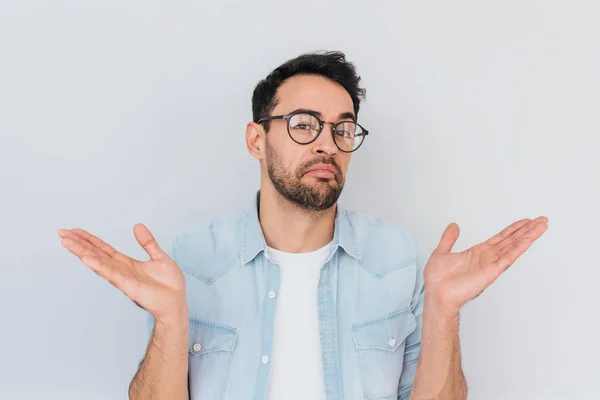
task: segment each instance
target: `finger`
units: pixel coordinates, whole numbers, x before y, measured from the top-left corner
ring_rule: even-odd
[[[75,240],[71,237],[66,237],[63,240],[63,245],[76,256],[78,256],[83,263],[99,275],[108,280],[114,280],[113,276],[115,272],[117,272],[127,266],[129,264],[122,263],[108,256],[103,252],[93,247],[84,240],[80,238]]]
[[[82,257],[81,258],[82,263],[89,267],[91,269],[95,272],[99,274],[99,270],[107,268],[102,265],[102,263],[99,258],[92,256],[87,255]]]
[[[507,248],[509,248],[519,241],[523,237],[527,236],[532,230],[536,228],[537,224],[540,223],[547,224],[547,217],[539,217],[534,220],[531,220],[524,225],[504,240],[496,245],[497,248],[496,251],[499,254],[503,254]]]
[[[115,256],[118,252],[111,246],[102,240],[88,232],[82,229],[76,228],[71,230],[71,231],[84,239],[97,248],[101,250],[109,256],[111,257]]]
[[[507,247],[503,252],[499,254],[498,267],[501,273],[504,271],[514,263],[533,243],[536,240],[547,230],[547,226],[546,222],[542,221],[537,223],[519,240],[513,243],[512,246]]]
[[[99,257],[109,257],[109,255],[90,243],[79,235],[69,230],[60,230],[63,231],[59,235],[65,239],[69,239],[77,243],[85,249],[98,256]]]
[[[85,256],[99,257],[100,255],[92,249],[87,246],[83,245],[81,242],[76,239],[70,237],[66,237],[61,242],[64,247],[80,259]]]
[[[529,222],[532,219],[526,218],[515,222],[503,230],[486,241],[486,243],[491,245],[495,245],[499,243],[511,235]]]
[[[114,286],[120,290],[124,292],[122,288],[126,286],[127,278],[118,269],[111,266],[108,262],[104,262],[96,257],[89,256],[85,256],[82,258],[82,262],[97,274],[106,280]]]
[[[118,251],[111,246],[110,245],[94,235],[82,229],[77,228],[71,230],[89,243],[103,252],[108,256],[117,259],[117,260],[129,263],[136,260]]]
[[[160,248],[156,240],[152,234],[146,226],[142,224],[136,224],[134,227],[134,234],[138,242],[145,250],[148,254],[152,260],[159,260],[169,258],[167,254]]]
[[[443,233],[439,243],[433,253],[440,254],[445,254],[450,253],[459,236],[460,231],[459,227],[456,223],[452,222],[446,228]]]

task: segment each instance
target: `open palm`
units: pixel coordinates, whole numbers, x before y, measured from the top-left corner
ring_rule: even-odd
[[[546,230],[548,221],[547,217],[539,217],[533,220],[529,219],[523,219],[512,224],[486,241],[461,252],[450,253],[459,235],[459,226],[453,222],[445,229],[439,244],[430,257],[424,270],[426,287],[440,297],[444,304],[457,310],[469,301],[476,297],[491,284],[527,250]]]
[[[87,266],[99,275],[107,280],[140,306],[145,309],[158,319],[165,318],[184,307],[185,301],[185,279],[182,272],[176,264],[158,245],[155,239],[148,229],[143,224],[137,224],[134,228],[134,234],[138,242],[146,251],[150,257],[150,261],[140,261],[132,258],[118,251],[97,237],[81,229],[61,229],[58,234],[62,239],[62,245],[79,258]]]

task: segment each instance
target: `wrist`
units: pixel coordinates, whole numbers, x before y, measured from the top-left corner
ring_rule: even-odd
[[[189,314],[187,304],[183,303],[171,308],[169,313],[164,315],[159,316],[155,316],[155,324],[167,328],[178,328],[187,327],[189,324]]]
[[[442,292],[435,290],[426,290],[424,300],[424,313],[434,316],[439,320],[453,320],[459,317],[460,307],[453,304],[452,302],[448,301]]]

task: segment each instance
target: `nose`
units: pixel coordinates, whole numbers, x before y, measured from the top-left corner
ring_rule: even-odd
[[[336,154],[338,150],[333,138],[333,123],[324,123],[322,131],[318,137],[313,143],[312,150],[313,154],[322,154],[324,153],[330,156],[332,156]]]

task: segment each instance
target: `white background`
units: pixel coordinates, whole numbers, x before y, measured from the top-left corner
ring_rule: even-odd
[[[455,249],[462,250],[482,241],[520,217],[549,216],[549,230],[516,264],[482,295],[463,309],[461,331],[464,365],[472,399],[600,399],[599,373],[598,272],[599,181],[600,29],[596,2],[526,0],[430,2],[263,2],[179,0],[170,2],[121,0],[54,1],[0,0],[0,316],[0,399],[127,399],[127,387],[147,344],[145,313],[60,246],[58,228],[84,227],[126,253],[146,259],[131,233],[134,223],[145,222],[166,248],[174,235],[208,219],[235,214],[249,206],[259,182],[257,162],[245,152],[245,123],[251,119],[251,93],[256,83],[281,62],[308,50],[341,49],[357,66],[368,94],[358,118],[372,133],[354,156],[342,200],[347,208],[371,213],[404,224],[433,248],[448,222],[457,221],[462,232]]]

